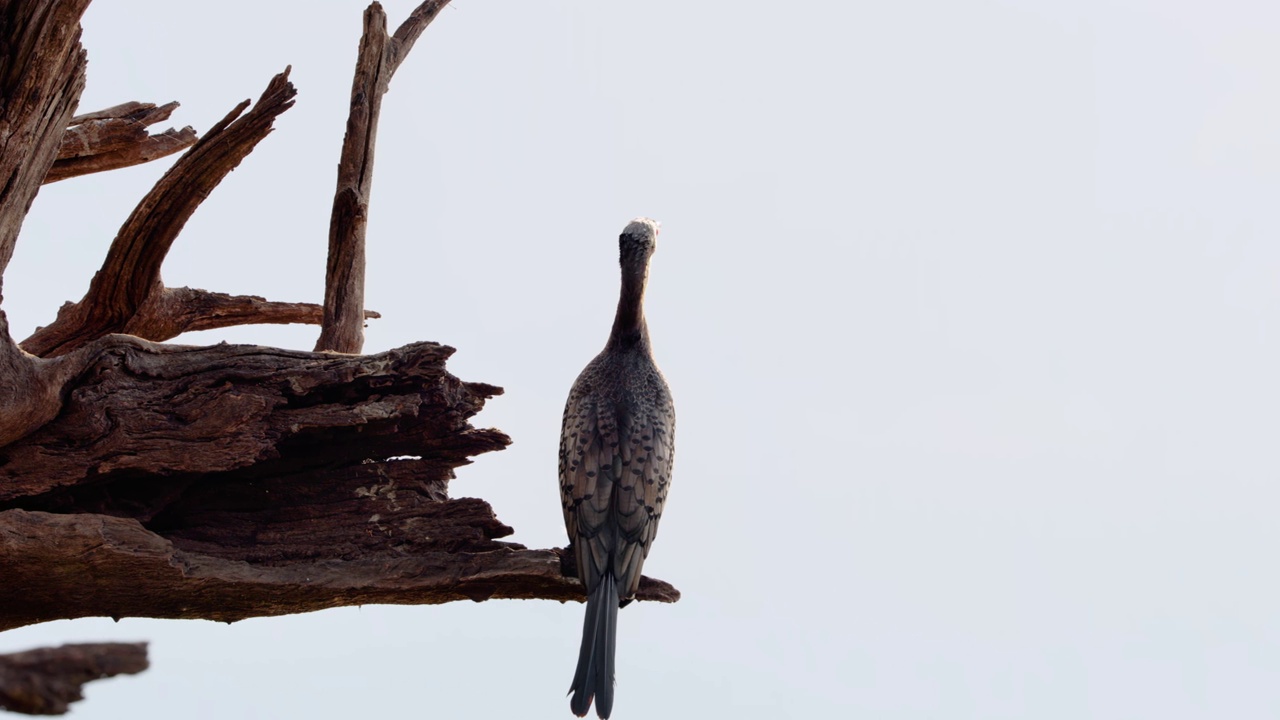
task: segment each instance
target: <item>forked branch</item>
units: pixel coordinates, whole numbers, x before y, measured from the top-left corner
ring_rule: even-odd
[[[418,38],[449,0],[428,0],[418,6],[391,37],[387,32],[387,18],[380,4],[374,1],[366,11],[352,88],[350,110],[339,163],[337,185],[331,216],[323,324],[315,350],[359,353],[363,345],[365,261],[365,238],[373,176],[376,134],[383,95],[387,92],[390,80]]]
[[[38,330],[21,344],[26,351],[44,357],[62,355],[110,333],[126,332],[158,341],[172,337],[164,332],[181,331],[190,323],[187,315],[176,317],[159,314],[174,307],[158,296],[165,290],[159,274],[162,262],[186,222],[212,190],[271,132],[274,119],[293,105],[296,90],[288,80],[289,69],[273,78],[257,103],[245,113],[251,102],[245,99],[182,156],[141,201],[116,235],[102,268],[96,273],[83,300],[62,307],[55,322]]]

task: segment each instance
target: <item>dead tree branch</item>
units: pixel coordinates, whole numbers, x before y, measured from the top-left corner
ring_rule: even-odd
[[[230,622],[247,618],[308,612],[335,607],[372,604],[436,604],[460,600],[521,599],[583,600],[580,583],[566,569],[560,551],[526,549],[484,537],[495,522],[487,502],[464,498],[435,505],[417,495],[417,490],[391,484],[393,493],[414,506],[431,507],[434,513],[380,524],[378,516],[369,516],[366,528],[350,537],[351,558],[332,558],[326,545],[310,546],[317,556],[279,564],[265,560],[249,561],[181,549],[184,541],[171,541],[147,530],[136,520],[102,516],[49,514],[14,510],[0,513],[4,534],[30,539],[28,543],[0,546],[0,562],[10,553],[33,552],[32,558],[49,565],[51,578],[38,582],[39,596],[25,596],[0,611],[0,630],[53,619],[96,616],[205,619]],[[381,545],[408,537],[394,534],[402,527],[425,534],[442,530],[462,548],[450,551],[407,547],[368,554],[360,545]],[[638,599],[674,602],[680,595],[668,584],[644,578]],[[367,478],[356,489],[387,492]],[[254,527],[246,523],[244,557]],[[220,540],[208,540],[206,547],[220,547]]]
[[[132,516],[137,513],[89,503],[87,491],[99,492],[119,481],[133,487],[141,475],[173,479],[161,484],[174,489],[183,473],[210,474],[254,467],[254,476],[289,474],[364,463],[371,458],[418,455],[461,463],[469,455],[506,446],[508,440],[500,432],[473,430],[467,422],[499,388],[461,381],[446,372],[444,363],[454,350],[434,343],[420,343],[371,356],[350,356],[224,344],[208,347],[162,345],[122,334],[99,339],[68,358],[81,368],[57,420],[0,451],[0,509],[17,500],[23,508],[59,511],[72,508]],[[138,505],[137,490],[127,493],[132,507]],[[143,513],[147,518],[161,510],[158,506]],[[59,500],[47,494],[65,488]]]
[[[176,101],[159,107],[149,103],[130,102],[72,118],[70,127],[64,135],[57,159],[44,180],[45,184],[77,176],[136,165],[175,153],[195,144],[197,137],[195,130],[188,126],[180,130],[170,129],[155,135],[150,135],[146,127],[167,119],[178,106]]]
[[[374,164],[376,133],[383,95],[387,92],[391,78],[418,38],[449,0],[428,0],[418,6],[392,36],[388,36],[386,14],[376,1],[366,11],[352,88],[352,99],[340,158],[337,185],[331,217],[323,324],[315,349],[352,353],[360,352],[363,345],[365,258],[365,239]]]
[[[151,296],[165,292],[160,277],[161,265],[178,234],[203,200],[272,130],[273,120],[292,106],[296,93],[286,70],[273,78],[257,103],[241,117],[251,101],[244,100],[182,156],[141,201],[119,231],[100,270],[92,280],[87,294],[81,301],[63,306],[53,324],[39,329],[21,344],[26,351],[44,357],[62,355],[108,333],[125,332],[156,340],[170,339],[172,330],[184,331],[183,317],[151,314],[173,308],[172,304]]]
[[[460,599],[517,598],[582,599],[581,587],[561,565],[559,554],[497,541],[512,533],[481,499],[447,499],[448,479],[468,457],[504,447],[510,440],[499,431],[474,429],[467,421],[498,388],[460,381],[443,369],[452,349],[429,342],[371,356],[305,353],[250,346],[189,347],[158,345],[125,336],[109,336],[73,354],[85,359],[80,381],[57,420],[5,449],[0,460],[0,564],[10,585],[25,590],[0,604],[0,629],[55,619],[100,615],[231,620],[364,603],[437,603]],[[679,595],[665,583],[649,582],[641,598],[672,601]]]
[[[91,644],[70,644],[52,648],[43,648],[0,656],[0,709],[32,715],[57,715],[67,713],[70,703],[83,699],[82,689],[87,682],[123,674],[137,674],[149,668],[146,643],[95,643]]]
[[[124,329],[126,333],[154,340],[168,340],[185,332],[214,329],[247,324],[321,324],[323,309],[320,304],[270,301],[258,296],[235,296],[198,289],[183,287],[179,288],[165,288],[160,292],[151,293],[135,317]],[[365,319],[381,318],[378,312],[366,310],[364,314]]]
[[[79,20],[90,0],[6,0],[0,10],[10,26],[8,45],[0,55],[0,124],[6,131],[0,134],[0,276],[11,258],[23,219],[60,148],[63,132],[68,125],[85,83],[85,54],[80,45]]]
[[[12,257],[22,223],[54,159],[85,82],[85,54],[80,45],[79,20],[90,0],[1,0],[0,15],[6,22],[0,60],[0,131],[0,291],[5,270]],[[12,339],[5,314],[0,310],[0,448],[54,418],[60,405],[61,365],[38,361],[26,355]]]

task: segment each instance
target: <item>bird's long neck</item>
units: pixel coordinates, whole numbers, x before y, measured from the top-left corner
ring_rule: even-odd
[[[622,260],[622,272],[620,297],[614,322],[607,348],[624,349],[637,346],[648,347],[649,337],[643,311],[643,300],[648,270],[648,258],[643,256],[628,257],[624,256]]]

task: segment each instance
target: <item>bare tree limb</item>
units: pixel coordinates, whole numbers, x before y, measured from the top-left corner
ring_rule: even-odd
[[[160,266],[177,236],[204,198],[271,132],[274,119],[292,106],[296,91],[288,79],[288,69],[273,78],[258,102],[242,116],[250,101],[243,101],[201,138],[157,183],[136,208],[118,232],[101,270],[94,276],[86,296],[77,303],[64,306],[53,323],[37,331],[21,344],[28,352],[45,357],[64,354],[106,334],[124,331],[150,296],[164,291],[160,276]]]
[[[391,76],[395,73],[422,33],[444,7],[448,4],[449,0],[426,0],[411,12],[409,16],[395,32],[389,49],[390,53],[389,63]]]
[[[68,125],[85,83],[85,54],[80,45],[79,20],[90,0],[3,0],[0,4],[0,16],[6,20],[0,41],[8,45],[0,56],[0,123],[4,130],[0,135],[0,277],[11,258],[23,219],[58,152],[63,131]]]
[[[157,344],[126,335],[110,335],[64,357],[78,369],[60,393],[68,397],[56,420],[0,452],[0,510],[14,500],[23,508],[55,510],[72,507],[105,512],[82,494],[110,488],[116,480],[132,487],[140,474],[171,479],[162,485],[176,487],[178,475],[218,473],[253,467],[257,476],[306,471],[399,456],[430,456],[461,464],[468,456],[503,447],[510,441],[499,432],[487,436],[466,423],[500,388],[478,383],[463,383],[444,369],[454,349],[427,341],[370,356],[323,354],[246,345],[184,346]],[[141,504],[136,491],[112,495],[132,497],[130,508]],[[52,497],[56,490],[84,486],[84,490]]]
[[[179,104],[175,101],[159,107],[151,103],[131,102],[71,119],[71,125],[64,134],[58,156],[58,161],[89,156],[129,146],[146,137],[148,126],[169,118]]]
[[[339,163],[337,185],[331,217],[323,323],[315,349],[358,354],[362,350],[365,270],[365,238],[374,164],[376,134],[382,99],[396,70],[425,28],[449,0],[428,0],[418,6],[398,29],[394,37],[387,36],[387,16],[378,2],[372,3],[366,11],[352,88],[350,110]]]
[[[73,644],[0,655],[0,709],[32,715],[55,715],[67,713],[70,703],[83,699],[83,685],[91,681],[123,674],[137,674],[149,668],[146,643],[94,643],[90,644]]]
[[[80,176],[142,164],[174,154],[192,146],[197,140],[196,131],[188,125],[180,130],[171,128],[157,134],[145,134],[134,143],[88,155],[57,160],[44,180],[46,184]]]
[[[129,101],[97,111],[80,114],[71,118],[68,126],[76,126],[94,120],[129,117],[141,111],[149,111],[158,107],[153,103],[144,103],[136,101]],[[168,114],[179,105],[175,101],[163,107],[173,106],[165,116],[157,118],[157,121],[167,119]]]
[[[140,164],[172,154],[195,144],[198,136],[190,126],[178,131],[172,128],[155,135],[148,134],[147,127],[168,118],[179,105],[176,101],[160,106],[149,103],[129,102],[99,111],[75,117],[63,138],[57,159],[44,180],[45,184],[73,177]]]
[[[37,581],[21,573],[15,579],[38,591],[0,606],[0,630],[56,619],[95,616],[205,619],[228,622],[249,618],[308,612],[335,607],[374,604],[436,604],[461,600],[520,599],[584,600],[581,585],[564,567],[563,551],[533,550],[491,541],[485,550],[480,537],[470,543],[473,548],[446,552],[438,549],[369,553],[362,549],[346,557],[333,558],[326,554],[284,563],[216,556],[182,549],[181,543],[149,531],[134,519],[82,514],[70,515],[13,510],[0,512],[0,538],[13,538],[22,542],[0,544],[0,561],[23,560],[22,571],[34,570],[37,561],[46,569]],[[405,528],[427,534],[443,529],[451,540],[484,532],[461,522],[470,514],[477,521],[493,515],[486,502],[461,498],[438,504],[434,517],[417,516],[412,524],[383,523],[371,514],[362,533],[370,546],[378,542],[385,548]],[[641,600],[675,602],[680,594],[666,583],[645,578],[636,597]],[[395,493],[432,508],[396,485]],[[275,529],[267,526],[261,533],[270,537]],[[214,548],[221,543],[211,539],[205,546]],[[256,531],[246,525],[246,537]]]
[[[180,288],[164,288],[159,292],[151,293],[135,315],[123,328],[125,333],[162,342],[187,332],[250,324],[320,324],[323,316],[323,306],[311,303],[273,302],[257,296],[237,296],[184,287]],[[365,311],[364,317],[368,319],[382,317],[376,311]]]
[[[0,629],[56,619],[97,615],[235,619],[373,602],[428,603],[495,597],[582,600],[571,557],[558,550],[533,550],[498,540],[512,533],[482,500],[448,498],[448,480],[474,455],[500,449],[511,441],[499,431],[474,429],[468,421],[499,388],[460,381],[443,368],[453,349],[426,342],[371,356],[297,352],[252,346],[187,347],[158,345],[117,331],[160,337],[248,321],[315,320],[319,307],[163,286],[159,269],[170,245],[201,201],[271,130],[272,120],[293,103],[287,71],[274,78],[254,108],[242,102],[177,161],[126,221],[83,301],[64,307],[54,324],[27,339],[34,356],[15,346],[0,312],[0,563],[6,584],[23,592],[0,595]],[[0,104],[0,120],[27,133],[27,145],[0,146],[0,173],[11,173],[0,189],[0,260],[7,262],[21,218],[50,167],[65,129],[127,117],[150,120],[171,111],[134,102],[70,119],[83,79],[83,54],[71,30],[88,0],[37,0],[18,9],[37,8],[0,47],[0,90],[43,102]],[[363,224],[368,189],[372,152],[378,100],[406,52],[445,2],[427,2],[390,39],[378,4],[368,10],[351,120],[341,179],[350,179],[348,216],[360,232],[330,236],[360,239],[352,288],[360,318],[377,315],[362,310]],[[638,597],[670,602],[680,597],[674,587],[645,579]],[[68,157],[106,147],[104,130],[65,145]],[[29,147],[45,148],[39,162],[21,162]],[[18,17],[11,0],[0,0],[0,17]],[[325,317],[337,306],[326,294]]]

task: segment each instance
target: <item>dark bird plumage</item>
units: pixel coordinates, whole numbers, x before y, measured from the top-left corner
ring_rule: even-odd
[[[674,452],[675,413],[668,387],[653,359],[642,305],[650,258],[656,248],[658,224],[644,217],[630,222],[620,235],[621,292],[614,324],[604,350],[586,366],[573,385],[564,412],[560,450],[559,476],[564,515],[570,543],[576,552],[577,568],[588,597],[580,655],[571,688],[571,711],[585,717],[594,699],[598,717],[607,719],[612,710],[618,609],[634,597],[641,575],[642,566],[656,534],[670,484]]]

